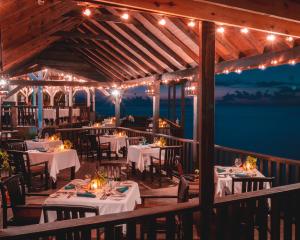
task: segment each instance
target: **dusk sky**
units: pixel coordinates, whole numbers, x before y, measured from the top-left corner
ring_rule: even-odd
[[[258,91],[264,92],[268,91],[271,93],[280,89],[286,87],[290,88],[294,90],[299,90],[300,86],[300,63],[294,66],[286,65],[275,67],[270,67],[264,70],[251,70],[245,71],[240,74],[235,73],[225,74],[220,74],[216,76],[216,98],[220,99],[224,96],[229,93],[233,93],[238,90],[239,91],[245,91],[249,93],[254,93]],[[128,90],[125,94],[125,97],[145,96],[145,87],[140,87]],[[162,85],[161,90],[161,94],[162,98],[167,98],[167,87]],[[176,96],[180,96],[179,92]]]

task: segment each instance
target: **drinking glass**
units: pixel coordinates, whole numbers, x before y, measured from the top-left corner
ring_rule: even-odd
[[[235,165],[238,169],[239,168],[242,166],[242,162],[241,158],[236,158],[235,161]]]

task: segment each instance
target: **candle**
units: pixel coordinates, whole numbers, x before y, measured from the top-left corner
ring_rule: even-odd
[[[60,150],[64,150],[64,145],[61,145],[60,148]]]

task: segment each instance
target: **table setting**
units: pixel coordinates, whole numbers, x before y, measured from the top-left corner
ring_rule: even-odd
[[[111,151],[113,152],[117,152],[118,153],[121,149],[126,147],[126,140],[127,136],[126,136],[125,132],[118,132],[120,133],[115,133],[112,135],[104,134],[104,135],[99,137],[100,144],[101,143],[105,143],[109,142],[111,147]]]
[[[138,185],[136,182],[127,180],[125,181],[117,181],[112,178],[108,178],[104,176],[104,173],[97,170],[94,177],[86,176],[86,179],[75,179],[51,195],[45,200],[44,205],[50,204],[51,205],[77,205],[98,207],[100,215],[124,212],[127,211],[131,211],[135,209],[136,204],[141,204],[141,199]],[[56,217],[54,211],[48,216],[50,222],[55,221]],[[41,222],[43,222],[43,216],[41,216]]]
[[[77,154],[77,150],[71,149],[72,145],[67,139],[66,141],[54,148],[38,148],[30,150],[27,150],[31,163],[34,164],[46,161],[48,161],[48,165],[50,177],[52,178],[53,182],[56,182],[57,176],[57,175],[61,169],[62,170],[68,168],[74,168],[75,172],[79,171],[80,166],[80,162]]]
[[[232,179],[235,178],[239,178],[256,177],[260,178],[265,176],[257,169],[256,164],[256,158],[254,158],[250,156],[248,156],[244,164],[240,158],[236,158],[235,161],[235,165],[233,166],[215,166],[214,168],[215,174],[214,172],[215,192],[215,197],[222,197],[228,194],[231,194],[232,190]],[[237,183],[235,186],[234,192],[237,193],[241,193],[242,191],[242,187],[241,183]],[[270,186],[267,182],[264,187],[266,189],[270,188]]]

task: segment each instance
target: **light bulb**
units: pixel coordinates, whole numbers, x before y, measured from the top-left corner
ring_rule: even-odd
[[[130,16],[129,15],[128,13],[123,13],[121,16],[122,19],[127,20],[128,20]]]
[[[190,20],[188,23],[188,26],[192,28],[195,27],[196,24],[194,20]]]
[[[163,26],[166,24],[166,20],[163,18],[161,19],[160,19],[158,23]]]
[[[85,8],[87,9],[84,9],[82,13],[84,13],[82,14],[88,17],[91,16],[92,13],[90,9],[89,8]]]
[[[276,36],[274,34],[271,34],[267,35],[267,40],[271,42],[275,41],[276,40]]]
[[[224,33],[225,31],[224,27],[218,27],[217,30],[218,33]]]
[[[249,30],[248,28],[243,28],[239,31],[242,31],[240,32],[246,34],[250,31]]]

